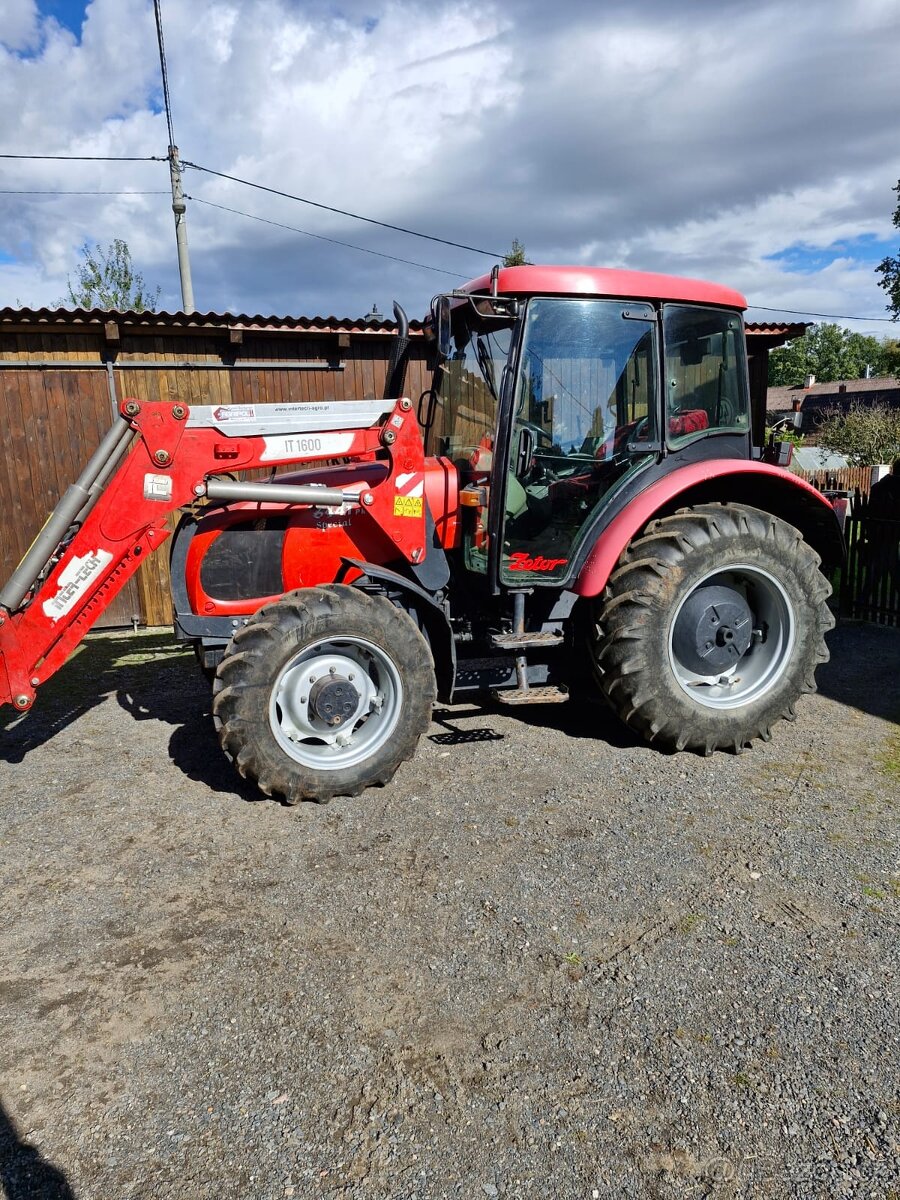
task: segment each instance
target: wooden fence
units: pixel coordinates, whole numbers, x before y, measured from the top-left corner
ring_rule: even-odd
[[[871,487],[872,467],[849,467],[838,470],[796,471],[794,472],[821,491],[841,490],[851,493],[858,491],[864,495],[868,495]]]
[[[841,612],[846,616],[892,626],[900,626],[900,513],[887,516],[882,508],[872,512],[869,498],[856,491],[845,526],[847,546],[847,561],[843,571],[840,596]]]

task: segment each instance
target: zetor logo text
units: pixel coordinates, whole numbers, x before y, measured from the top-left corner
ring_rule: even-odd
[[[552,571],[567,564],[568,560],[564,558],[546,558],[539,555],[532,557],[526,552],[521,551],[512,553],[510,560],[509,569],[513,571],[532,571],[545,572]]]

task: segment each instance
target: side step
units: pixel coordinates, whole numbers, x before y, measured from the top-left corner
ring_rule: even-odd
[[[545,648],[555,647],[562,644],[564,640],[564,633],[559,630],[494,634],[491,638],[491,643],[494,648],[508,650],[512,649]]]
[[[491,692],[492,698],[503,704],[516,705],[534,703],[559,703],[566,702],[569,698],[568,689],[564,687],[548,686],[530,686],[530,687],[511,689],[496,689]]]

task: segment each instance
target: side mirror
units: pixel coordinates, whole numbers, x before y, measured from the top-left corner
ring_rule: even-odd
[[[441,360],[449,358],[451,351],[451,309],[449,296],[438,296],[433,303],[432,311],[435,330],[438,355]]]

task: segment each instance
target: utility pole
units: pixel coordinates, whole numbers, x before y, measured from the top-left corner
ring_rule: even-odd
[[[174,136],[160,5],[160,0],[154,0],[154,12],[156,23],[169,145],[168,150],[172,196],[172,206],[175,222],[177,253],[182,296],[182,307],[184,312],[194,312],[195,308],[188,251],[185,201],[182,184],[181,165]]]
[[[195,311],[187,238],[186,209],[182,185],[181,168],[177,146],[170,145],[168,153],[172,194],[172,208],[174,213],[178,262],[182,295],[182,305],[184,313]]]

